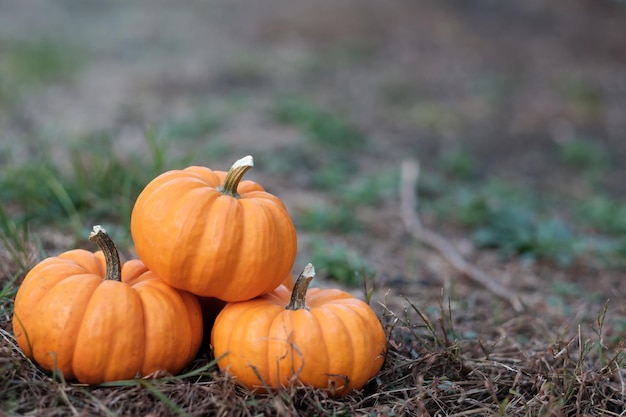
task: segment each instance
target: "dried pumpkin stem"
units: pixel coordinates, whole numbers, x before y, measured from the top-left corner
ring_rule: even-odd
[[[121,281],[121,264],[118,251],[115,245],[103,227],[99,225],[95,225],[89,237],[89,240],[97,243],[104,255],[106,264],[106,274],[105,279]]]
[[[254,166],[253,157],[249,155],[235,162],[229,170],[227,174],[223,185],[217,188],[222,194],[231,196],[237,198],[239,198],[237,191],[238,186],[245,173]]]
[[[305,267],[297,279],[294,285],[291,296],[290,302],[285,308],[289,310],[293,310],[304,309],[309,310],[309,307],[305,304],[306,293],[311,281],[315,275],[315,270],[312,264],[310,263],[305,266]]]

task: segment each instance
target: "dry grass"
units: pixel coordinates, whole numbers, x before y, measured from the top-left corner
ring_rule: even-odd
[[[594,328],[586,332],[581,325],[572,337],[553,334],[533,316],[516,316],[502,323],[490,322],[488,309],[474,310],[470,321],[454,320],[449,303],[440,300],[437,310],[427,313],[407,300],[399,307],[380,306],[388,338],[388,351],[384,369],[362,390],[340,399],[330,398],[324,391],[299,387],[289,387],[271,394],[261,395],[246,391],[218,372],[207,352],[203,353],[180,376],[117,382],[93,387],[76,384],[46,374],[24,356],[14,342],[10,326],[11,297],[5,297],[2,307],[0,361],[0,405],[4,415],[55,416],[115,416],[119,415],[170,416],[341,415],[402,416],[565,416],[592,415],[623,416],[626,392],[623,341],[609,345],[603,339],[607,308],[599,313]],[[464,337],[477,326],[487,330],[477,337]]]

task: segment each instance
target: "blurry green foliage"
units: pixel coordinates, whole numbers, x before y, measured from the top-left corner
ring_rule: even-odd
[[[558,143],[558,156],[563,162],[574,168],[586,171],[595,171],[608,168],[610,161],[608,150],[597,141],[592,139],[580,138],[569,139]]]
[[[29,267],[29,256],[30,252],[29,243],[29,232],[27,224],[18,225],[2,206],[0,206],[0,247],[8,253],[10,259],[17,267],[17,274],[25,273]],[[7,273],[4,269],[5,265],[0,265],[0,273]]]
[[[24,90],[59,80],[68,80],[75,74],[80,67],[84,59],[84,53],[68,44],[64,44],[42,39],[27,41],[4,41],[0,46],[0,103],[11,103],[17,99]]]
[[[313,144],[329,151],[345,151],[354,150],[364,145],[365,139],[364,135],[350,122],[343,116],[329,109],[322,108],[304,99],[292,99],[281,99],[274,108],[274,117],[278,122],[295,126],[302,130],[308,140]]]
[[[455,147],[448,150],[441,155],[439,159],[439,165],[443,173],[455,178],[468,180],[476,176],[479,171],[479,163],[472,153],[461,147]]]
[[[351,182],[359,170],[354,158],[347,152],[318,151],[305,143],[296,143],[298,144],[285,146],[265,152],[261,151],[257,152],[258,159],[264,161],[263,165],[271,172],[278,174],[297,174],[303,186],[319,189],[332,192],[342,189],[346,184]]]
[[[399,180],[399,173],[395,170],[384,170],[380,172],[375,172],[364,175],[360,175],[353,179],[349,182],[343,183],[338,192],[343,202],[348,205],[355,206],[359,205],[374,206],[378,205],[388,199],[395,199],[399,188],[398,184]]]
[[[533,196],[526,190],[503,181],[495,179],[484,181],[457,181],[434,175],[430,182],[424,181],[427,193],[432,193],[429,197],[421,199],[426,207],[434,210],[440,215],[451,218],[465,226],[475,227],[485,223],[493,212],[498,211],[505,207],[523,207],[528,211],[533,203]],[[432,175],[423,175],[425,179]]]
[[[478,227],[473,236],[475,243],[480,247],[494,247],[506,256],[518,256],[528,259],[547,259],[555,261],[562,265],[570,264],[583,248],[578,247],[581,241],[570,227],[558,218],[539,219],[535,213],[527,208],[512,206],[503,206],[497,210],[490,212],[486,219],[485,223]]]
[[[626,203],[605,195],[597,195],[582,202],[578,208],[578,213],[581,220],[596,228],[602,232],[617,235],[622,235],[626,236]]]
[[[567,211],[561,203],[560,212],[556,213],[552,204],[554,200],[539,191],[498,180],[480,180],[474,177],[474,164],[468,164],[469,169],[464,168],[465,162],[459,164],[461,171],[446,169],[444,163],[440,172],[423,174],[418,192],[421,206],[443,218],[448,219],[471,229],[474,242],[480,247],[490,247],[498,250],[505,256],[518,256],[524,259],[540,259],[552,261],[562,265],[567,265],[585,256],[616,265],[626,263],[626,238],[622,238],[626,229],[626,206],[614,200],[597,196],[581,202],[572,197],[560,196],[573,199]],[[605,160],[596,156],[586,159],[587,141],[580,148],[576,145],[566,152],[578,164],[596,167],[598,162]],[[584,231],[591,227],[606,235],[589,234]],[[456,156],[450,166],[457,166]],[[461,154],[459,161],[463,161],[466,156]],[[578,159],[581,152],[586,158]]]
[[[5,206],[16,212],[12,217],[18,226],[26,224],[34,226],[58,226],[66,230],[82,241],[93,224],[110,223],[124,226],[119,230],[126,230],[135,199],[148,182],[163,171],[170,162],[165,155],[165,144],[160,142],[152,133],[145,134],[150,152],[147,156],[139,153],[122,155],[116,153],[113,137],[106,133],[95,133],[78,141],[68,150],[70,165],[62,169],[44,154],[39,160],[26,164],[4,166],[0,173],[0,198]],[[123,236],[113,236],[120,238],[129,238],[125,231]],[[116,235],[113,226],[110,234]]]
[[[185,117],[178,118],[162,124],[159,129],[159,134],[169,139],[198,139],[203,137],[218,130],[220,126],[220,120],[217,116],[213,114],[207,109],[199,109],[194,113]]]
[[[340,155],[331,155],[327,160],[320,159],[319,163],[311,172],[310,178],[312,187],[333,192],[342,189],[345,185],[353,180],[353,175],[358,169],[354,160]]]
[[[322,232],[345,233],[361,230],[363,226],[356,216],[352,207],[339,205],[330,207],[331,206],[321,205],[306,209],[299,213],[296,218],[296,223],[299,228],[306,230]]]
[[[312,247],[312,257],[311,261],[315,267],[318,275],[355,287],[362,285],[364,277],[372,277],[374,273],[370,266],[353,251],[341,244],[330,244],[325,240],[320,239],[314,241]]]

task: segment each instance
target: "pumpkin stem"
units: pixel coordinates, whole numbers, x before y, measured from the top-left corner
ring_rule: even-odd
[[[106,274],[105,279],[121,281],[121,264],[118,252],[115,245],[103,227],[99,225],[95,225],[89,237],[89,241],[95,241],[103,252],[106,264]]]
[[[315,275],[315,270],[312,264],[310,263],[305,266],[305,267],[297,279],[294,285],[291,296],[290,302],[285,308],[289,310],[293,310],[304,309],[309,310],[309,307],[306,305],[305,300],[307,290],[311,281]]]
[[[222,194],[238,198],[240,197],[237,191],[238,186],[243,176],[248,170],[254,166],[253,157],[249,155],[235,162],[229,170],[227,174],[223,185],[217,188]]]

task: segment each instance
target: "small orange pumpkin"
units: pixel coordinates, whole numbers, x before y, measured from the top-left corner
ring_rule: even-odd
[[[296,256],[297,242],[295,228],[285,206],[279,198],[265,191],[261,185],[251,181],[241,181],[244,173],[254,165],[252,157],[248,156],[236,162],[227,173],[196,166],[165,172],[150,182],[138,196],[131,215],[131,231],[137,253],[149,268],[171,285],[203,297],[213,297],[228,301],[247,300],[274,290],[291,271]]]
[[[198,297],[202,311],[204,326],[204,335],[210,335],[214,323],[217,316],[228,302],[212,297]],[[287,277],[283,281],[281,285],[286,286],[290,291],[294,286],[294,278],[292,273],[289,273]],[[203,347],[210,348],[210,337],[206,337],[203,342]]]
[[[47,258],[34,267],[26,276],[16,295],[12,324],[17,342],[24,353],[48,371],[60,371],[65,379],[74,379],[87,384],[97,384],[107,381],[127,379],[163,371],[173,374],[177,373],[195,357],[201,343],[203,330],[202,315],[197,297],[186,292],[174,289],[151,273],[140,260],[131,260],[122,265],[113,242],[100,226],[95,226],[90,237],[103,249],[95,253],[80,249],[68,251],[56,257]]]
[[[309,264],[297,280],[291,293],[283,284],[273,292],[249,301],[227,304],[218,316],[213,327],[211,342],[220,369],[235,377],[236,381],[249,389],[263,391],[288,386],[291,382],[328,390],[333,395],[342,395],[363,387],[382,368],[386,347],[386,336],[378,317],[366,303],[343,291],[332,289],[307,288],[314,275],[314,268]]]

